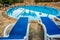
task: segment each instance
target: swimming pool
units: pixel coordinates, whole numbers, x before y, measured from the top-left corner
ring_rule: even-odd
[[[16,6],[18,7],[13,7],[9,9],[6,11],[8,16],[19,19],[21,16],[27,17],[31,17],[35,18],[40,16],[41,15],[43,14],[41,13],[49,15],[50,14],[51,15],[55,15],[55,16],[59,15],[59,10],[57,9],[46,6]]]

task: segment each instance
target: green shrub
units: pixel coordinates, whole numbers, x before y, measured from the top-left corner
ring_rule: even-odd
[[[20,0],[20,3],[23,3],[24,1],[25,0]]]
[[[4,1],[0,0],[0,4],[1,3]]]
[[[36,3],[40,2],[44,2],[44,0],[35,0]]]
[[[23,3],[25,1],[23,0],[13,0],[13,3]]]
[[[13,3],[13,0],[7,0],[8,3],[11,4]]]

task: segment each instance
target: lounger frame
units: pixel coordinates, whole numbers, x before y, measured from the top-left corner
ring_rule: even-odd
[[[41,20],[40,18],[41,23],[40,21],[40,23],[43,27],[44,31],[44,40],[50,40],[54,38],[60,38],[60,34],[58,35],[51,35],[47,34],[47,31],[45,26]]]
[[[7,29],[11,26],[14,26],[16,24],[14,23],[12,24],[7,25],[5,29],[4,30],[4,34],[3,32],[4,36],[2,37],[9,37],[9,35],[6,35],[7,31],[6,33]],[[28,40],[29,33],[29,29],[30,23],[28,23],[28,26],[26,36],[25,35],[24,39],[19,39],[22,40]],[[29,21],[29,20],[28,19],[28,21]]]

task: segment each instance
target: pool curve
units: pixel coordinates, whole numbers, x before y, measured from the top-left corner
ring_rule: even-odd
[[[10,8],[6,11],[8,16],[15,18],[18,18],[18,20],[20,16],[25,16],[36,17],[42,14],[42,13],[50,15],[54,15],[55,16],[59,15],[60,11],[58,9],[46,6],[16,6],[18,7],[14,7]]]

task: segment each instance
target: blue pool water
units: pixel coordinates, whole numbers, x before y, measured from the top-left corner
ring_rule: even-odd
[[[19,18],[21,16],[34,17],[34,18],[39,16],[43,14],[42,13],[50,15],[48,14],[52,15],[56,15],[55,16],[59,15],[59,13],[60,13],[58,9],[53,8],[45,6],[16,6],[18,7],[13,7],[7,10],[7,15],[14,18]]]

